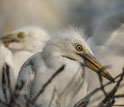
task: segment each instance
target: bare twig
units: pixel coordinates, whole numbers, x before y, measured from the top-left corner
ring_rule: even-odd
[[[113,105],[113,107],[124,107],[124,105]]]
[[[105,98],[102,102],[100,102],[99,106],[105,105],[108,104],[106,105],[110,104],[112,99],[114,100],[114,96],[118,88],[119,87],[124,75],[124,69],[123,67],[123,72],[119,80],[115,86],[112,90]]]
[[[70,84],[74,84],[73,83],[76,78],[76,77],[78,74],[81,68],[80,66],[79,68],[75,74],[73,76],[66,86],[63,90],[59,95],[59,98],[61,98],[61,96],[65,93],[63,92],[67,92],[65,91],[69,88]]]
[[[97,74],[98,74],[99,79],[101,87],[101,89],[103,92],[106,97],[107,95],[107,94],[105,90],[104,89],[103,84],[103,80],[101,74],[101,72],[105,69],[103,68],[99,70]]]
[[[14,104],[14,106],[17,105],[17,107],[23,107],[20,103],[15,100],[13,100],[13,103],[9,104],[9,107],[13,107]]]
[[[51,99],[49,104],[48,107],[51,107],[51,105],[55,95],[56,89],[54,88]]]
[[[83,98],[77,102],[74,106],[74,107],[85,107],[85,106],[89,101],[91,97],[97,93],[97,92],[101,90],[101,87],[94,89],[93,91]],[[103,85],[103,88],[107,86],[112,83],[114,82],[110,81],[108,82],[107,83]],[[122,74],[122,73],[118,75],[113,79],[115,80],[119,78]],[[116,82],[118,82],[117,80]],[[84,105],[84,106],[83,106],[83,105]]]
[[[113,97],[118,98],[124,98],[124,94],[119,94],[121,95],[116,95]]]

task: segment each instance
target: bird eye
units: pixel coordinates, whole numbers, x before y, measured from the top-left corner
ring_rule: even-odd
[[[19,39],[23,39],[25,36],[26,35],[22,32],[21,32],[17,34],[17,36]]]
[[[77,51],[82,51],[83,49],[81,45],[77,45],[76,48]]]

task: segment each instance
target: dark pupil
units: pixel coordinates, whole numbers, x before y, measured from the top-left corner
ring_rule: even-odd
[[[77,46],[79,47],[77,48],[78,50],[82,50],[81,46]]]

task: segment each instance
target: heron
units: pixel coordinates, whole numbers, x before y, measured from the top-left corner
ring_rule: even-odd
[[[93,51],[96,56],[99,60],[104,66],[106,65],[111,66],[108,69],[109,71],[114,77],[122,73],[122,70],[124,66],[124,48],[123,50],[124,44],[124,25],[124,12],[122,9],[121,11],[117,11],[113,12],[108,15],[108,14],[103,17],[97,25],[94,31],[94,32],[93,36],[89,38],[87,42]],[[124,94],[124,81],[122,81],[120,86],[116,93],[116,95],[120,94]],[[115,104],[124,104],[124,99],[122,98],[118,98],[120,99],[115,99]],[[110,86],[105,88],[107,93],[109,92],[113,89],[114,85],[115,84],[111,84]],[[96,81],[97,83],[98,81],[97,79],[93,81],[91,81],[91,84]],[[98,98],[104,98],[104,95],[102,95],[102,96]],[[98,94],[98,96],[102,94]],[[106,81],[107,80],[103,81],[106,82]],[[98,87],[97,85],[96,87]]]
[[[13,62],[15,78],[17,78],[18,74],[19,71],[24,62],[31,56],[35,53],[42,50],[42,49],[49,38],[49,36],[46,30],[41,27],[35,26],[31,25],[33,26],[25,26],[14,31],[5,36],[0,37],[1,40],[4,45],[5,46],[12,52],[13,58]]]
[[[71,107],[77,101],[88,93],[87,90],[88,87],[85,73],[82,67],[87,67],[98,73],[98,69],[99,70],[104,67],[97,61],[89,47],[79,32],[74,30],[70,30],[66,32],[58,35],[60,36],[55,36],[49,40],[48,41],[42,51],[37,53],[28,59],[23,65],[19,73],[18,80],[17,78],[17,83],[20,87],[22,81],[25,81],[25,85],[22,91],[23,92],[24,92],[27,97],[28,101],[34,100],[33,99],[35,95],[39,92],[41,88],[49,79],[54,73],[57,69],[59,69],[64,63],[65,67],[65,68],[63,72],[56,77],[54,79],[49,85],[46,89],[44,93],[40,95],[36,102],[37,105],[40,105],[44,107],[48,107],[49,104],[51,100],[51,96],[52,96],[54,90],[56,90],[55,93],[54,97],[52,101],[51,107],[59,107],[57,106],[66,107]],[[111,75],[105,70],[107,69],[103,69],[101,73],[101,75],[105,77],[107,79],[113,81],[113,79]],[[22,95],[19,99],[21,103],[24,106],[26,102],[24,97]],[[84,33],[81,34],[84,36]]]

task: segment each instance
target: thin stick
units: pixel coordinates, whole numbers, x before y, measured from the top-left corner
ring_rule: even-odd
[[[113,97],[116,92],[118,88],[119,87],[124,75],[124,69],[123,67],[123,72],[119,80],[115,86],[112,90],[105,98],[102,102],[100,102],[99,106],[101,106],[107,103],[108,101],[109,103],[111,99],[114,99],[114,97]]]
[[[99,78],[101,89],[105,96],[106,98],[107,94],[106,91],[104,89],[103,84],[103,80],[101,75],[101,71],[102,72],[104,68],[101,69],[97,72],[99,73],[97,73]]]
[[[75,107],[82,107],[84,106],[80,106],[83,104],[89,102],[90,98],[94,95],[99,91],[101,90],[101,87],[95,89],[86,96],[77,102],[74,106]],[[107,83],[102,86],[105,87],[114,82],[110,81],[108,82]],[[119,78],[122,74],[122,73],[118,75],[113,79],[115,80]],[[117,81],[116,80],[116,82],[117,82]]]
[[[52,103],[53,100],[55,95],[56,89],[54,88],[51,99],[49,104],[48,107],[51,107]]]
[[[119,94],[121,95],[116,95],[113,97],[118,98],[124,98],[124,94]]]

